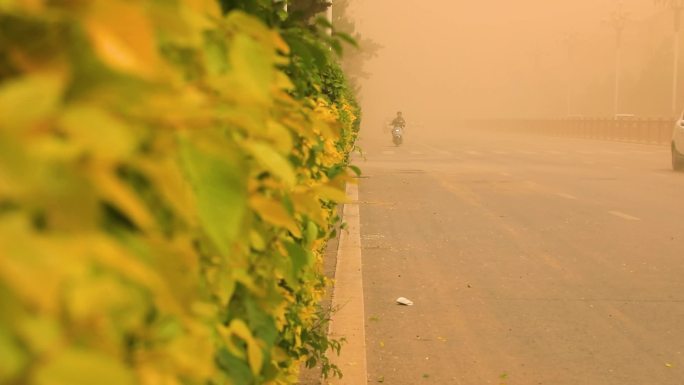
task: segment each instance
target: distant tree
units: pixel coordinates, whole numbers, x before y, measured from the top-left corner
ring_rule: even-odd
[[[360,91],[360,87],[361,80],[369,78],[370,74],[364,68],[365,64],[371,59],[376,56],[383,47],[376,42],[363,36],[356,31],[356,26],[349,13],[350,0],[335,0],[333,10],[333,24],[335,31],[345,33],[351,36],[357,43],[358,49],[347,50],[343,58],[342,66],[350,82],[357,93]]]
[[[327,0],[288,0],[288,13],[289,13],[303,20],[310,21],[317,15],[324,12],[331,6],[331,2]],[[335,5],[337,8],[337,1]]]

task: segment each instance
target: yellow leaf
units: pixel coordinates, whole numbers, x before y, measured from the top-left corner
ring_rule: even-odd
[[[289,91],[293,89],[295,87],[291,79],[284,73],[280,71],[276,73],[275,86],[277,89],[282,90]]]
[[[218,2],[214,0],[183,0],[183,3],[186,4],[196,12],[203,14],[211,17],[218,18],[222,16],[221,10]]]
[[[51,350],[58,346],[61,341],[62,335],[60,326],[53,317],[35,316],[33,317],[27,317],[18,322],[19,330],[19,334],[23,337],[23,341],[27,343],[32,352],[39,355],[45,354],[49,354]]]
[[[263,238],[257,231],[253,230],[251,230],[249,235],[250,237],[250,243],[252,247],[256,250],[260,251],[264,251],[266,247],[266,244]]]
[[[267,129],[266,135],[271,140],[278,151],[282,154],[289,154],[292,150],[293,146],[293,142],[292,135],[288,129],[284,126],[275,120],[271,119],[268,120],[266,125]]]
[[[165,200],[173,206],[175,213],[181,217],[184,221],[190,221],[194,218],[196,207],[193,201],[192,191],[179,166],[176,160],[168,158],[162,159],[154,159],[154,161],[137,163],[154,182],[155,187],[157,188]]]
[[[297,211],[304,213],[306,215],[318,225],[325,228],[328,225],[326,213],[323,209],[316,195],[312,192],[298,192],[292,194],[291,198]]]
[[[315,188],[316,193],[323,199],[330,200],[339,203],[346,203],[351,202],[344,191],[339,189],[328,185],[324,185]]]
[[[116,177],[113,172],[107,169],[101,170],[94,170],[92,176],[95,180],[97,186],[102,196],[113,204],[138,225],[141,229],[147,229],[153,226],[154,220],[147,207],[143,204],[141,200],[129,186],[127,186]]]
[[[277,49],[286,55],[290,53],[290,48],[281,35],[273,31],[272,35],[274,44]]]
[[[215,354],[213,342],[209,334],[203,332],[208,329],[193,330],[196,334],[185,335],[173,341],[169,347],[168,351],[173,361],[171,363],[177,371],[187,374],[189,378],[207,378],[211,377],[216,369],[212,359]]]
[[[263,353],[261,349],[249,328],[245,322],[239,319],[234,319],[230,324],[229,328],[231,332],[239,337],[247,343],[247,356],[250,367],[254,374],[258,374],[261,370],[263,363]]]
[[[255,375],[261,372],[263,364],[263,353],[260,348],[258,344],[254,341],[253,341],[247,345],[248,360],[250,367]]]
[[[288,360],[289,359],[287,353],[281,348],[277,346],[274,346],[271,351],[271,358],[277,363],[284,362]]]
[[[99,58],[113,69],[145,77],[156,75],[156,66],[159,62],[155,34],[142,2],[111,1],[107,0],[96,2],[86,20],[85,24],[88,35]]]
[[[256,196],[250,199],[250,207],[257,212],[262,219],[274,225],[283,227],[290,231],[295,237],[300,238],[302,237],[301,231],[293,218],[287,211],[282,204],[274,200],[258,196]]]
[[[243,320],[239,319],[235,319],[231,321],[229,326],[230,332],[236,335],[242,339],[247,342],[251,341],[253,339],[252,334],[248,326]]]
[[[9,5],[14,6],[18,6],[24,11],[32,12],[36,13],[44,11],[45,5],[45,0],[17,0],[15,1],[9,1]],[[6,5],[7,2],[0,1],[0,5]]]
[[[138,364],[136,370],[137,375],[140,380],[140,385],[182,385],[179,379],[175,377],[174,372],[170,372],[165,369],[156,368],[152,365]]]
[[[253,141],[247,141],[242,144],[258,162],[267,170],[282,180],[286,185],[290,187],[294,185],[296,181],[296,175],[291,165],[285,157],[279,153],[272,147],[264,143]]]
[[[0,90],[0,127],[13,128],[23,128],[38,122],[50,116],[58,106],[66,83],[63,75],[58,73],[37,73],[4,82]]]
[[[82,252],[87,253],[105,266],[125,276],[131,281],[150,290],[154,294],[155,299],[159,306],[165,310],[180,314],[185,314],[176,298],[172,295],[166,283],[154,268],[142,262],[108,238],[95,236],[90,239],[82,240],[83,246]]]
[[[81,349],[71,348],[61,352],[39,367],[34,373],[32,384],[39,385],[132,385],[136,384],[133,373],[124,365],[123,361],[96,351],[92,351]]]
[[[61,293],[60,289],[66,277],[65,269],[81,266],[78,260],[74,261],[74,254],[61,243],[36,236],[29,223],[22,217],[4,217],[0,224],[0,280],[5,287],[9,288],[18,299],[32,307],[49,314],[56,314],[60,305],[59,297]],[[64,259],[54,259],[54,253],[62,255]],[[40,285],[35,284],[40,281]]]
[[[128,156],[134,149],[136,144],[132,129],[105,110],[94,106],[81,105],[70,107],[64,111],[60,119],[60,125],[69,135],[70,139],[90,150],[91,154],[97,157],[115,158]]]

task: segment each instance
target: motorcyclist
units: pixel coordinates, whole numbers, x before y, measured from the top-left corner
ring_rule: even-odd
[[[402,143],[403,131],[406,125],[406,122],[403,116],[401,111],[398,111],[396,117],[391,121],[393,141],[396,146],[398,146]]]
[[[405,119],[404,119],[401,111],[399,111],[394,119],[391,123],[392,127],[396,127],[405,128],[406,124],[406,123]]]

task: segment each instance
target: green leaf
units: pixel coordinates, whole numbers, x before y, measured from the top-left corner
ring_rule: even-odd
[[[309,265],[312,262],[311,253],[306,250],[300,245],[295,243],[289,242],[285,242],[285,246],[292,261],[293,272],[295,276],[299,276],[299,274],[304,267]]]
[[[12,383],[12,379],[20,374],[21,372],[29,362],[29,356],[21,347],[18,340],[14,339],[7,328],[3,327],[0,330],[0,383]]]
[[[249,385],[254,383],[254,377],[247,363],[229,353],[228,349],[220,349],[217,355],[218,364],[223,368],[226,373],[229,373],[231,384],[238,385]]]
[[[347,43],[353,46],[354,47],[359,48],[359,47],[358,43],[355,38],[348,34],[343,32],[336,32],[335,31],[334,36]]]
[[[358,177],[362,176],[362,172],[360,168],[356,166],[352,165],[347,166],[354,172],[357,177]]]
[[[317,225],[313,221],[309,221],[307,224],[306,229],[306,241],[309,246],[317,239],[318,239],[319,230]]]
[[[228,69],[228,51],[226,47],[225,40],[218,34],[205,33],[205,40],[204,47],[205,45],[204,55],[203,55],[209,74],[214,75],[224,74]]]
[[[186,140],[181,140],[181,153],[182,161],[195,195],[199,218],[207,233],[219,250],[224,255],[230,255],[232,243],[241,231],[247,203],[247,191],[245,179],[238,163],[233,161],[228,157],[201,150]]]
[[[275,68],[273,60],[274,56],[263,46],[250,37],[245,35],[237,35],[231,45],[229,55],[233,78],[240,88],[241,97],[249,96],[253,99],[262,103],[268,103],[270,96],[271,84],[275,79]]]
[[[333,50],[336,54],[341,56],[343,53],[343,47],[339,40],[335,39],[330,39],[329,42],[330,45]]]
[[[315,22],[318,26],[330,29],[334,27],[333,26],[331,22],[325,17],[324,16],[320,16],[316,18]]]

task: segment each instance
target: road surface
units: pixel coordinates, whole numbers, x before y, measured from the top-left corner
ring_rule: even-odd
[[[396,149],[388,142],[364,142],[366,160],[356,160],[365,173],[359,188],[368,371],[368,384],[557,385],[684,385],[684,174],[670,171],[668,148],[647,145],[536,136],[465,132],[432,138],[407,137],[404,145]],[[393,301],[402,295],[416,302],[412,307],[397,306]]]

